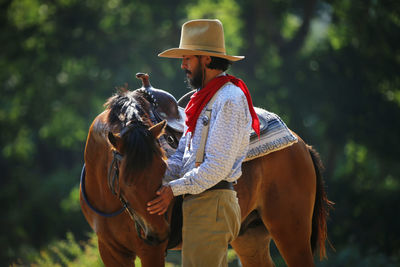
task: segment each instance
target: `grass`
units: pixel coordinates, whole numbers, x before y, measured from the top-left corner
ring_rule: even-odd
[[[10,266],[15,267],[29,266],[34,267],[80,267],[84,266],[97,267],[104,267],[98,251],[97,237],[94,233],[90,233],[88,241],[77,241],[74,237],[72,233],[67,233],[66,239],[55,241],[38,252],[36,251],[29,251],[14,263]],[[168,251],[165,266],[168,267],[177,267],[181,266],[181,255],[180,251]],[[228,256],[229,267],[235,267],[239,266],[237,262],[237,257],[235,253],[232,249],[229,249]],[[136,258],[135,262],[135,266],[141,266],[140,258]]]

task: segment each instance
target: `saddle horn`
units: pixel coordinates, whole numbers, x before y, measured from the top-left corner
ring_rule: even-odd
[[[149,75],[146,73],[144,73],[140,72],[136,74],[136,78],[139,79],[141,79],[142,83],[142,86],[147,89],[147,88],[151,88],[152,87],[149,81]]]
[[[183,108],[179,107],[175,98],[169,93],[163,90],[159,89],[153,88],[149,81],[149,76],[147,73],[139,72],[136,74],[136,78],[142,80],[142,88],[137,89],[144,93],[147,99],[152,105],[152,110],[158,122],[166,120],[169,127],[178,132],[182,133],[184,128],[185,114]]]

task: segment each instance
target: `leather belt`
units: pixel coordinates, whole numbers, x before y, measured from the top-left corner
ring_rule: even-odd
[[[232,182],[228,182],[228,181],[223,180],[221,181],[212,187],[206,190],[206,191],[208,190],[225,189],[234,190],[233,184]]]
[[[228,182],[228,181],[223,180],[221,181],[215,185],[205,190],[206,191],[212,190],[223,189],[234,190],[234,187],[232,182]],[[193,194],[185,194],[181,196],[184,198],[188,196],[190,196]]]

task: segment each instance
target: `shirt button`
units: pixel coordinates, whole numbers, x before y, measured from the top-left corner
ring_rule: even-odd
[[[207,116],[203,116],[202,118],[202,122],[204,126],[208,125],[209,121],[209,118]]]

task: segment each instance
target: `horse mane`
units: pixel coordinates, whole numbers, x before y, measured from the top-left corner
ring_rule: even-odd
[[[163,150],[159,145],[158,142],[148,128],[154,125],[149,118],[150,104],[141,91],[130,91],[125,88],[121,89],[114,95],[108,99],[104,105],[108,111],[107,123],[112,131],[119,133],[122,140],[121,152],[126,159],[124,164],[120,167],[124,170],[126,177],[132,177],[132,173],[142,172],[151,165],[155,154],[165,159],[165,154]]]
[[[150,104],[143,95],[140,91],[130,91],[126,88],[117,88],[117,93],[108,99],[104,105],[108,113],[107,122],[113,132],[119,132],[129,124],[132,122],[139,121],[150,126],[151,126],[151,122],[148,115],[150,108]]]

